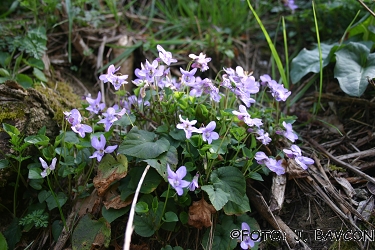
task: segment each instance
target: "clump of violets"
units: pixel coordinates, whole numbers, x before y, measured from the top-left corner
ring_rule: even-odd
[[[96,136],[94,136],[92,137],[91,142],[92,147],[96,149],[92,156],[88,157],[91,158],[97,158],[97,160],[99,163],[106,152],[108,154],[111,153],[118,147],[117,145],[113,146],[109,146],[105,148],[106,143],[106,139],[102,133],[99,140]]]
[[[267,75],[262,75],[258,81],[252,73],[239,66],[232,68],[223,68],[223,74],[213,79],[202,77],[209,68],[208,63],[212,60],[203,53],[188,55],[192,60],[187,69],[174,67],[180,77],[173,77],[170,65],[177,62],[172,53],[157,44],[158,58],[146,61],[134,72],[136,77],[132,81],[136,87],[134,94],[128,93],[124,96],[120,96],[118,103],[106,108],[105,104],[101,102],[102,94],[99,90],[96,98],[85,97],[89,105],[84,111],[90,115],[91,126],[81,123],[83,119],[79,110],[75,109],[64,113],[73,131],[83,137],[94,130],[97,134],[91,135],[92,154],[89,158],[101,161],[105,154],[113,154],[120,144],[109,146],[103,131],[120,132],[116,138],[124,138],[123,146],[131,137],[126,134],[128,123],[124,121],[119,127],[124,125],[125,129],[114,130],[112,126],[125,115],[136,125],[154,137],[147,138],[146,142],[161,148],[162,153],[157,159],[158,168],[161,160],[182,152],[176,159],[181,159],[190,170],[196,169],[196,174],[190,182],[186,180],[191,178],[186,167],[182,166],[173,171],[169,165],[166,166],[168,183],[176,192],[179,197],[191,191],[198,196],[204,192],[209,193],[205,188],[210,185],[216,189],[215,180],[226,185],[226,178],[218,180],[214,175],[223,174],[219,171],[222,166],[240,166],[238,171],[243,171],[238,175],[247,178],[259,167],[252,168],[249,159],[254,157],[258,164],[264,166],[277,175],[286,174],[285,159],[293,159],[304,169],[315,162],[310,158],[303,156],[300,148],[295,144],[274,156],[258,150],[275,141],[279,147],[285,140],[278,140],[282,136],[294,143],[298,139],[289,117],[274,115],[276,105],[266,105],[256,102],[265,94],[277,102],[285,102],[292,92]],[[126,83],[128,76],[118,73],[119,68],[110,65],[106,74],[98,76],[105,83],[109,81],[117,92]],[[244,235],[240,240],[242,250],[254,247],[256,241],[250,236],[250,226],[244,221],[241,226],[242,231],[247,231],[249,236]],[[40,158],[44,170],[41,174],[44,178],[56,167],[56,157],[49,166]],[[188,143],[184,144],[179,136],[174,136],[174,128],[183,130]],[[150,166],[156,167],[145,159],[137,159],[140,154],[134,153],[131,159],[137,164],[143,160],[148,162]],[[120,146],[119,153],[131,154]],[[209,194],[207,197],[216,209],[214,200]],[[169,140],[170,144],[162,144],[160,139]],[[202,187],[202,193],[197,192],[200,183]],[[224,189],[220,191],[235,196]],[[143,150],[147,147],[141,145],[138,149]],[[288,1],[293,9],[294,1]],[[242,132],[241,136],[237,137],[237,131]],[[141,132],[137,138],[143,140]],[[177,112],[179,120],[174,119]],[[270,145],[271,151],[277,151]],[[243,194],[236,200],[243,198]]]
[[[57,159],[56,157],[53,158],[51,163],[48,167],[48,164],[40,157],[39,156],[39,161],[40,161],[42,166],[44,170],[41,172],[41,176],[44,178],[50,174],[51,172],[51,171],[55,170]]]

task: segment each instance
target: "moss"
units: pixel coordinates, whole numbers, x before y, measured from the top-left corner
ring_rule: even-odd
[[[330,170],[335,171],[342,172],[346,172],[346,169],[345,169],[341,167],[339,167],[335,165],[330,164],[329,166],[328,166]]]
[[[54,87],[52,83],[48,84],[50,88],[39,86],[35,86],[35,89],[46,96],[49,106],[53,109],[55,113],[54,118],[60,125],[64,118],[63,112],[76,108],[81,106],[81,101],[79,96],[75,94],[73,89],[66,83],[58,82]],[[52,90],[56,88],[56,91]]]
[[[4,102],[0,103],[0,123],[3,123],[4,120],[11,120],[18,119],[25,116],[25,111],[24,113],[25,107],[26,106],[22,103],[18,102]],[[0,129],[0,133],[2,130],[2,126]]]

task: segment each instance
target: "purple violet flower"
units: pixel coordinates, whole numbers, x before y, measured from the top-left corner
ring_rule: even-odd
[[[294,0],[285,0],[284,3],[284,5],[293,11],[299,7],[294,3]]]
[[[71,127],[72,131],[73,131],[78,134],[83,138],[85,137],[85,133],[91,133],[93,131],[91,127],[91,126],[84,124],[77,124]]]
[[[283,149],[283,151],[288,157],[292,159],[299,156],[302,156],[302,153],[300,148],[296,145],[292,145],[290,149]]]
[[[114,65],[110,65],[107,70],[107,74],[103,74],[99,76],[99,79],[103,81],[104,83],[108,82],[112,82],[112,81],[114,77],[114,73],[119,70],[120,67],[116,69]]]
[[[283,125],[286,130],[286,131],[283,132],[283,136],[284,136],[292,142],[296,142],[294,141],[298,139],[298,137],[294,132],[292,128],[292,124],[288,123],[287,123],[284,121],[283,120]]]
[[[259,129],[258,128],[257,133],[259,136],[255,138],[262,142],[263,145],[268,145],[272,140],[269,136],[268,132],[265,133],[263,129]]]
[[[73,109],[69,112],[63,112],[65,116],[65,119],[73,126],[78,124],[81,123],[82,119],[82,117],[80,113],[77,109]]]
[[[195,189],[199,187],[198,180],[199,176],[198,172],[193,178],[192,183],[191,181],[188,187],[189,190],[191,191],[195,191]]]
[[[254,159],[256,159],[258,164],[263,164],[272,171],[276,173],[278,175],[284,174],[285,172],[285,170],[283,166],[282,165],[282,159],[278,160],[278,161],[274,159],[267,156],[264,152],[260,151],[258,151],[255,155]]]
[[[192,132],[196,132],[199,130],[196,128],[192,126],[195,125],[197,121],[195,120],[189,121],[188,119],[184,120],[181,116],[180,114],[179,116],[179,120],[180,118],[181,123],[180,123],[175,126],[179,129],[183,129],[184,130],[186,134],[186,138],[188,139],[192,136]]]
[[[258,235],[257,234],[253,234],[251,235],[255,237],[250,237],[251,233],[250,227],[246,222],[242,222],[241,227],[242,231],[242,235],[237,239],[241,241],[240,247],[241,246],[242,249],[250,249],[253,247],[254,247],[255,242],[260,241],[258,240],[254,241],[252,238],[256,237],[257,238],[261,238],[256,236]]]
[[[105,131],[109,131],[114,122],[118,120],[126,113],[126,109],[124,107],[120,112],[116,112],[116,108],[119,108],[114,106],[115,107],[109,107],[105,113],[103,113],[104,119],[102,119],[98,122],[96,123],[101,123],[105,125]]]
[[[119,90],[121,86],[121,85],[126,84],[129,82],[125,81],[128,77],[128,75],[114,74],[121,68],[119,67],[116,69],[114,65],[110,65],[108,69],[107,70],[107,74],[103,74],[99,76],[99,79],[103,81],[104,83],[109,82],[114,86],[115,90]]]
[[[159,77],[163,75],[164,71],[164,66],[159,66],[159,64],[157,60],[154,60],[151,64],[146,58],[146,63],[144,64],[141,63],[141,70],[140,70],[137,72],[139,76],[140,76],[146,80],[150,83],[152,83],[155,81],[155,77]]]
[[[48,175],[49,175],[51,171],[55,169],[57,158],[55,157],[53,158],[50,166],[48,166],[48,165],[40,156],[39,159],[40,163],[41,161],[42,167],[45,169],[41,172],[41,176],[44,178]]]
[[[186,71],[181,68],[180,67],[180,71],[182,74],[182,83],[187,85],[190,86],[195,83],[195,78],[194,76],[197,70],[196,68],[195,68],[190,71]]]
[[[191,54],[188,56],[194,60],[194,61],[192,65],[192,68],[200,68],[201,70],[201,72],[203,72],[209,69],[208,64],[211,60],[211,58],[206,57],[206,55],[202,53],[200,53],[199,56],[193,55],[195,54]]]
[[[269,160],[265,162],[266,167],[267,167],[272,171],[279,175],[285,174],[285,170],[283,166],[282,165],[282,159],[278,160],[272,159],[274,158],[269,158]]]
[[[216,140],[219,138],[219,134],[213,130],[216,128],[216,123],[215,121],[211,121],[206,127],[203,127],[199,129],[197,129],[196,133],[202,133],[202,137],[203,141],[207,141],[209,145],[210,144],[212,143],[212,140]]]
[[[159,56],[162,61],[169,66],[172,62],[173,63],[177,62],[177,60],[172,58],[172,54],[171,52],[165,51],[163,47],[159,45],[157,45],[157,49],[159,53]]]
[[[268,85],[271,90],[271,93],[273,97],[274,97],[276,101],[286,101],[287,98],[291,95],[291,91],[288,91],[282,84],[278,84],[276,81],[272,80],[269,83],[268,81]]]
[[[91,105],[85,109],[93,113],[97,114],[105,108],[105,103],[101,103],[101,93],[99,90],[98,95],[96,99],[89,98],[91,97],[86,97],[86,101]]]
[[[268,83],[272,81],[271,77],[267,74],[263,74],[265,75],[260,76],[261,83],[260,83],[262,86],[266,86]]]
[[[204,93],[205,94],[209,94],[211,100],[216,102],[220,102],[221,97],[219,94],[219,89],[215,86],[214,85],[210,79],[206,78],[203,80],[202,81],[200,77],[196,77],[195,79],[195,83],[191,84],[187,84],[193,88],[190,91],[190,95],[199,97],[200,96]]]
[[[251,118],[249,113],[248,113],[246,108],[244,105],[240,105],[239,107],[239,111],[241,112],[236,111],[232,111],[233,114],[237,116],[239,120],[243,120],[249,127],[255,126],[259,128],[263,124],[261,120],[262,119],[256,118]]]
[[[102,133],[100,136],[100,140],[95,136],[92,137],[91,142],[92,147],[96,149],[97,151],[94,152],[92,156],[88,157],[91,158],[97,158],[98,162],[100,162],[105,153],[111,153],[118,147],[117,145],[113,146],[107,146],[109,147],[105,148],[106,143],[106,139]]]
[[[290,149],[283,149],[284,152],[289,158],[294,159],[305,171],[308,167],[308,165],[310,165],[314,164],[314,160],[310,158],[303,156],[302,157],[302,152],[300,148],[296,145],[292,145]]]
[[[314,160],[310,158],[303,156],[298,156],[300,157],[296,157],[295,160],[304,170],[307,170],[308,169],[308,165],[310,165],[314,164]]]
[[[169,164],[167,164],[168,180],[170,184],[176,191],[179,196],[181,196],[183,193],[183,188],[188,187],[190,183],[190,182],[183,180],[182,180],[186,175],[186,168],[185,166],[181,166],[176,172],[176,173],[171,170]]]
[[[259,164],[265,164],[266,160],[267,162],[269,158],[264,152],[260,151],[258,151],[255,155],[254,159],[257,160],[258,165]]]

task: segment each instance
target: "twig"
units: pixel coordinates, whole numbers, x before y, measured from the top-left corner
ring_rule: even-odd
[[[130,248],[131,236],[134,228],[133,227],[133,223],[135,212],[135,208],[139,193],[145,177],[150,167],[150,165],[147,165],[141,177],[136,190],[131,208],[127,225],[125,233],[125,237],[123,249],[125,250],[129,250]]]
[[[357,152],[349,154],[339,156],[335,157],[340,160],[342,160],[354,158],[358,157],[362,158],[370,156],[374,156],[375,154],[375,148],[373,148],[371,149],[359,152]]]
[[[333,161],[337,164],[350,170],[359,176],[364,178],[370,182],[374,184],[375,184],[375,179],[368,175],[364,173],[358,169],[354,167],[349,164],[338,159],[330,153],[324,148],[320,145],[313,139],[311,138],[307,138],[310,144],[311,144],[316,148],[323,152],[322,153],[326,155]]]

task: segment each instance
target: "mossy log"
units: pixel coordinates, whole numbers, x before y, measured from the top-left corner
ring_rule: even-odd
[[[61,124],[64,118],[63,111],[71,110],[76,103],[63,97],[60,93],[50,88],[40,86],[35,88],[23,89],[20,85],[13,81],[6,81],[5,84],[0,84],[0,124],[6,123],[15,126],[20,132],[23,137],[37,134],[40,129],[44,126],[46,127],[46,135],[52,139],[59,134],[59,130],[61,129]],[[10,136],[3,130],[3,126],[1,124],[0,131],[0,159],[4,159],[6,154],[12,153],[9,142]],[[4,186],[6,184],[1,180],[4,175],[9,176],[7,169],[0,170],[0,186]],[[74,94],[68,90],[66,94],[72,96]],[[31,151],[26,153],[31,154]]]

